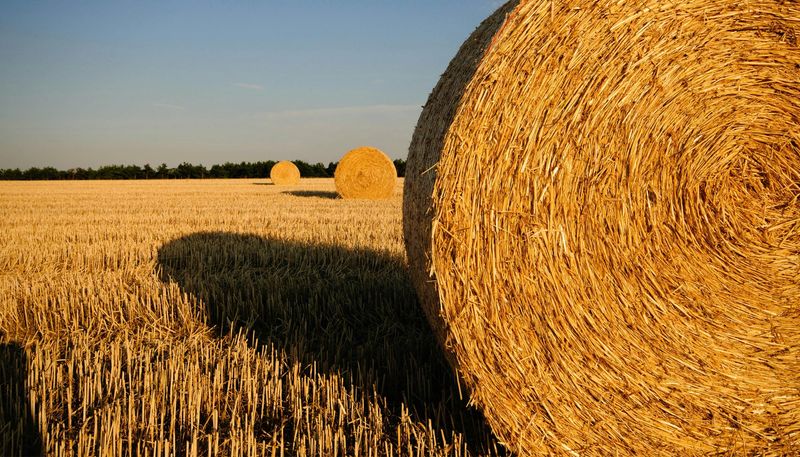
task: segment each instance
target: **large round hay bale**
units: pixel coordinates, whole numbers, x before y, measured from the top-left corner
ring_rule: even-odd
[[[289,161],[280,161],[271,167],[270,178],[275,185],[295,185],[299,183],[301,178],[300,171],[294,163]]]
[[[346,153],[338,164],[334,173],[336,191],[342,198],[363,199],[385,199],[393,195],[397,181],[397,173],[393,161],[384,153],[378,149],[370,147],[360,147]]]
[[[453,364],[499,438],[519,454],[610,455],[800,455],[800,46],[800,3],[776,0],[659,2],[568,1],[531,0],[507,3],[467,40],[435,88],[421,116],[410,147],[405,185],[404,230],[412,277],[426,312]]]

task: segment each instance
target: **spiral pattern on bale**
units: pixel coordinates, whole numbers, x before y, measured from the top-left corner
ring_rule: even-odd
[[[387,155],[380,150],[372,147],[360,147],[346,153],[337,165],[334,175],[336,190],[341,197],[347,199],[385,199],[393,196],[397,180],[397,172],[393,162]]]
[[[412,279],[432,325],[456,370],[498,437],[519,455],[798,455],[800,451],[800,60],[800,3],[780,0],[648,2],[522,0],[504,5],[466,41],[435,88],[418,122],[409,152],[404,196],[404,229]]]
[[[294,163],[290,161],[281,161],[272,166],[270,173],[270,178],[275,185],[294,185],[299,184],[301,176],[300,171]]]

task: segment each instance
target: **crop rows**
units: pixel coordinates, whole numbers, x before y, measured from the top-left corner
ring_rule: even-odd
[[[495,455],[501,451],[478,414],[466,405],[426,323],[407,278],[401,232],[400,185],[394,199],[377,202],[334,199],[332,180],[306,180],[298,187],[278,187],[251,180],[72,182],[0,183],[0,431],[0,455],[21,455],[39,451],[52,456],[124,455],[337,456]]]

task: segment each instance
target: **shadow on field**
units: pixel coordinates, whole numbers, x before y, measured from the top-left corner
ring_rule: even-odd
[[[268,186],[272,186],[275,185],[271,182],[254,182],[253,185]]]
[[[41,438],[39,431],[32,418],[26,389],[27,365],[27,359],[24,349],[16,343],[5,343],[0,345],[0,455],[8,455],[37,456],[42,455]]]
[[[221,334],[242,329],[253,332],[261,344],[273,345],[304,365],[315,363],[321,372],[341,374],[345,381],[365,393],[375,392],[383,398],[392,415],[399,416],[402,404],[406,406],[417,420],[441,429],[460,432],[474,450],[495,445],[481,415],[461,401],[455,380],[434,338],[409,282],[403,260],[397,256],[366,249],[354,249],[333,245],[311,245],[253,235],[212,232],[188,235],[164,245],[157,255],[163,282],[175,281],[185,291],[203,301],[210,324],[217,326]]]
[[[331,191],[305,191],[302,190],[298,191],[286,191],[281,193],[299,197],[312,197],[330,199],[334,199],[338,198],[338,193]]]

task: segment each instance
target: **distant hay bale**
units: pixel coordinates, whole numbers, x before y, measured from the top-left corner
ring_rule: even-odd
[[[370,147],[361,147],[350,151],[339,161],[334,174],[336,190],[342,198],[353,199],[385,199],[393,195],[397,181],[397,172],[393,162],[388,156],[378,149]]]
[[[779,1],[606,2],[525,0],[509,3],[484,22],[463,45],[434,90],[418,122],[409,151],[404,200],[404,231],[412,278],[432,326],[471,395],[500,439],[520,455],[800,455],[800,31],[800,3]]]
[[[295,164],[289,161],[280,161],[273,166],[270,172],[270,178],[275,185],[297,185],[300,181],[301,176],[299,170]]]

